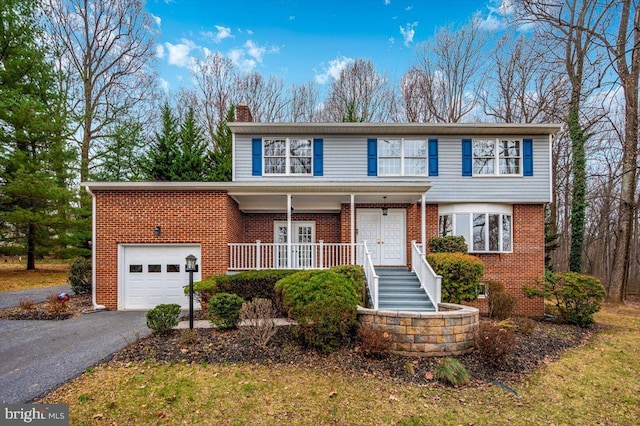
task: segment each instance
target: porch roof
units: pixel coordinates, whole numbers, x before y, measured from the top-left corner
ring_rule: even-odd
[[[288,180],[280,182],[137,182],[85,182],[81,184],[92,191],[224,191],[237,201],[241,210],[247,212],[286,212],[287,194],[294,196],[292,206],[295,212],[331,212],[340,211],[341,205],[350,203],[350,196],[354,194],[356,204],[410,204],[420,201],[422,195],[431,188],[432,183],[417,177],[411,180],[386,180],[366,182],[357,182]]]

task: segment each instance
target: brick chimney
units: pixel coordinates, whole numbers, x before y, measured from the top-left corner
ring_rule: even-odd
[[[251,113],[247,104],[243,102],[237,106],[236,111],[236,122],[251,122],[253,121]]]

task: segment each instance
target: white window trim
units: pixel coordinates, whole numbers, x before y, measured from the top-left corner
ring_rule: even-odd
[[[377,165],[378,171],[378,176],[386,177],[393,176],[429,176],[429,138],[422,139],[420,138],[392,138],[380,137],[377,138],[378,148]],[[424,157],[425,167],[425,173],[413,173],[409,174],[405,173],[405,161],[407,157],[405,157],[405,141],[420,141],[425,143],[426,147],[426,156]],[[399,158],[395,156],[382,156],[380,153],[380,140],[400,140],[400,174],[385,174],[380,172],[382,169],[380,162],[381,159],[388,158]],[[419,158],[411,156],[407,158]]]
[[[313,176],[314,147],[313,138],[302,136],[293,138],[278,136],[272,137],[262,137],[262,164],[263,176],[297,176],[301,177],[308,176]],[[290,144],[291,139],[298,140],[309,140],[311,143],[311,165],[309,173],[292,173],[290,170],[291,161]],[[285,160],[285,173],[267,173],[265,150],[265,140],[284,140],[285,142],[286,155]]]
[[[523,177],[523,138],[492,138],[474,137],[472,140],[472,176],[480,178],[487,177]],[[519,161],[519,173],[513,174],[499,174],[499,142],[503,140],[518,141],[519,143],[520,156],[518,157]],[[494,143],[494,155],[493,159],[494,165],[494,173],[489,174],[487,173],[480,174],[474,172],[474,161],[476,157],[473,154],[473,146],[475,141],[491,141],[492,139]],[[513,156],[508,158],[514,158]]]
[[[291,231],[295,230],[296,226],[311,226],[311,234],[312,242],[308,244],[316,243],[316,221],[291,221],[291,227],[292,227]],[[287,227],[287,221],[274,221],[274,236],[273,241],[277,244],[284,244],[287,242],[281,243],[277,243],[278,231],[278,227]],[[293,241],[293,232],[292,235],[292,244],[303,244],[301,243],[297,243]]]
[[[440,231],[440,216],[448,215],[452,215],[452,235],[456,235],[455,232],[457,224],[456,219],[456,215],[470,215],[468,234],[471,241],[466,241],[469,253],[474,254],[485,254],[508,253],[513,253],[514,242],[513,237],[514,220],[513,219],[513,205],[495,204],[480,203],[478,204],[461,204],[440,206],[438,214],[438,234]],[[488,215],[495,214],[500,215],[499,226],[499,250],[474,250],[473,245],[473,214],[483,214]],[[511,217],[511,227],[510,232],[511,250],[502,250],[503,242],[502,216],[507,215]]]

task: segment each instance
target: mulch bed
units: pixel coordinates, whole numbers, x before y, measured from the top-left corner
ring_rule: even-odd
[[[214,329],[174,330],[165,335],[154,334],[125,348],[114,356],[112,363],[123,364],[151,361],[162,363],[251,363],[255,364],[296,366],[324,371],[335,371],[357,376],[367,376],[407,383],[425,384],[433,381],[433,372],[441,358],[407,357],[389,353],[382,357],[373,358],[364,355],[354,340],[342,349],[328,354],[304,347],[296,337],[292,327],[281,327],[265,349],[257,347],[249,341],[242,329],[227,331],[218,331]],[[552,324],[547,322],[534,322],[533,329],[528,335],[516,333],[516,350],[499,363],[488,362],[476,352],[456,357],[470,372],[475,386],[484,386],[489,382],[514,383],[519,381],[542,365],[554,360],[567,349],[582,345],[593,333],[596,328],[584,329],[573,326]]]
[[[57,306],[53,307],[49,302],[33,303],[25,303],[25,306],[30,304],[30,309],[19,306],[0,310],[0,320],[64,320],[82,315],[84,312],[93,310],[90,295],[71,295],[69,301],[65,302],[63,306]]]

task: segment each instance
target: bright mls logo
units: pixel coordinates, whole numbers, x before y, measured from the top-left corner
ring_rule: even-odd
[[[69,406],[66,404],[0,404],[0,424],[9,426],[12,425],[22,425],[26,424],[55,426],[69,426]]]

